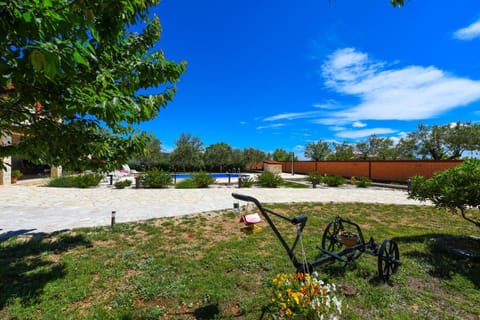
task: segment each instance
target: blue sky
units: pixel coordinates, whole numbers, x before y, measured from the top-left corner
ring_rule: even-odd
[[[188,68],[178,84],[177,97],[153,120],[143,124],[140,128],[154,133],[161,140],[164,151],[171,151],[181,133],[188,133],[199,137],[206,146],[223,141],[235,148],[255,147],[269,153],[281,147],[302,157],[304,145],[318,140],[354,143],[368,138],[371,134],[398,139],[407,132],[415,131],[418,124],[444,124],[457,121],[480,121],[480,2],[471,0],[411,0],[402,8],[392,8],[389,0],[368,1],[326,0],[260,0],[229,1],[221,0],[164,0],[154,11],[160,18],[163,28],[162,37],[158,45],[169,60],[188,62]]]

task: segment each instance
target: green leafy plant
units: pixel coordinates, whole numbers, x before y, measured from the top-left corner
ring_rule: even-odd
[[[432,178],[426,179],[422,176],[416,176],[412,178],[409,193],[409,198],[425,201],[430,200],[438,208],[446,209],[453,213],[459,211],[464,219],[480,227],[480,220],[476,220],[466,216],[466,212],[467,208],[480,208],[480,160],[476,159],[468,159],[458,166],[434,174]]]
[[[241,180],[241,187],[248,188],[252,187],[255,183],[255,179],[250,177],[242,177]]]
[[[323,179],[323,175],[319,172],[310,172],[306,178],[306,180],[312,183],[312,185],[316,185],[322,183]]]
[[[80,175],[65,176],[59,177],[50,180],[47,186],[52,187],[77,188],[87,188],[97,186],[103,178],[102,175],[96,174],[84,174]]]
[[[162,171],[154,169],[154,170],[146,172],[141,178],[141,182],[146,186],[152,188],[164,188],[171,184],[172,182],[172,178],[169,173]]]
[[[192,179],[197,188],[208,188],[208,186],[214,183],[217,180],[208,173],[204,172],[199,172],[194,174],[193,174],[191,179]]]
[[[357,179],[355,185],[360,188],[366,188],[370,186],[372,182],[371,180],[365,177],[361,177]]]
[[[20,178],[22,175],[23,177],[23,173],[20,170],[16,169],[14,170],[12,170],[11,175],[11,177],[19,179],[17,178]]]
[[[257,178],[257,184],[262,187],[269,188],[275,188],[283,184],[283,179],[278,175],[271,172],[262,172]]]
[[[175,84],[186,69],[186,62],[177,63],[166,60],[164,53],[158,47],[161,29],[159,18],[150,13],[159,1],[134,0],[107,5],[94,1],[74,2],[54,1],[10,0],[0,2],[0,45],[2,49],[0,94],[1,132],[17,132],[23,138],[14,147],[2,148],[2,157],[16,155],[36,163],[47,163],[68,168],[113,170],[123,164],[129,156],[143,149],[146,143],[145,134],[138,134],[135,124],[155,118],[160,110],[173,100],[176,91]],[[128,27],[142,23],[142,28],[134,32]],[[154,87],[154,92],[142,90]]]
[[[326,176],[323,178],[323,182],[327,184],[328,186],[333,187],[337,187],[341,185],[345,184],[345,180],[342,176],[336,175],[332,175],[330,176]]]
[[[275,319],[339,319],[342,312],[341,307],[342,303],[336,296],[336,286],[333,284],[327,284],[317,278],[317,274],[315,271],[312,275],[299,273],[295,274],[288,274],[280,273],[270,282],[271,296],[271,303],[269,310]]]
[[[131,186],[132,182],[131,180],[121,180],[123,181],[118,181],[114,183],[115,188],[120,189],[125,189],[123,188],[127,187]]]

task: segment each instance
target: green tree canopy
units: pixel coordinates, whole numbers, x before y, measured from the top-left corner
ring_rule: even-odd
[[[466,215],[467,208],[480,208],[480,160],[476,159],[468,159],[460,165],[435,174],[431,179],[425,179],[421,176],[417,176],[412,179],[411,185],[408,197],[422,201],[430,200],[436,207],[440,208],[447,209],[454,213],[460,211],[463,218],[480,228],[480,220],[476,220]]]
[[[331,153],[330,147],[328,143],[321,140],[318,140],[318,141],[314,143],[310,143],[306,145],[304,153],[305,157],[315,161],[327,160]]]
[[[161,141],[152,134],[147,135],[147,140],[145,148],[138,153],[133,155],[128,162],[143,171],[146,170],[151,170],[156,167],[157,169],[167,167],[168,169],[168,155],[162,152]]]
[[[247,149],[243,149],[242,154],[243,152],[243,158],[244,164],[248,164],[253,163],[262,162],[267,159],[267,157],[266,153],[261,150],[253,148],[245,148]]]
[[[338,143],[334,142],[333,144],[334,150],[330,157],[331,160],[352,160],[354,156],[354,146],[348,143],[349,142]]]
[[[273,153],[272,158],[274,161],[287,161],[291,160],[291,155],[285,150],[280,148],[276,148]]]
[[[160,37],[161,26],[158,17],[149,18],[149,8],[158,4],[158,0],[103,1],[89,0],[68,1],[60,0],[12,0],[0,2],[0,75],[0,132],[7,134],[18,133],[22,141],[15,145],[0,146],[0,157],[17,155],[36,163],[64,166],[70,168],[96,168],[100,170],[108,170],[116,167],[145,146],[146,136],[136,130],[138,123],[154,118],[158,113],[174,97],[176,84],[187,65],[183,62],[178,64],[166,59],[163,52],[154,48]],[[127,31],[139,22],[144,22],[142,32]],[[143,94],[144,89],[155,87],[155,94]]]
[[[415,154],[423,159],[444,160],[460,159],[465,151],[469,151],[474,152],[480,150],[480,124],[473,124],[470,122],[462,123],[458,122],[456,123],[430,126],[422,124],[418,125],[417,130],[408,134],[405,139],[408,144],[412,147]]]
[[[224,142],[220,142],[212,145],[206,148],[204,156],[205,165],[212,171],[219,170],[219,172],[225,171],[229,167],[233,166],[233,151],[230,145]]]
[[[176,147],[170,155],[171,164],[177,168],[180,168],[184,171],[203,168],[203,154],[204,150],[203,143],[198,136],[193,136],[190,134],[182,133],[179,138],[175,143]]]

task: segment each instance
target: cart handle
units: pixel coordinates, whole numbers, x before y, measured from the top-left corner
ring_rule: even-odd
[[[236,193],[232,193],[232,196],[237,199],[243,201],[250,202],[254,202],[255,204],[259,204],[259,201],[255,198],[251,196]]]

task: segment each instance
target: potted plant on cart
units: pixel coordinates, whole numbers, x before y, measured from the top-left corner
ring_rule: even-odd
[[[14,170],[12,170],[11,175],[11,183],[13,184],[17,182],[17,181],[23,174],[20,170],[16,169]]]
[[[344,231],[341,231],[339,235],[342,243],[345,247],[351,247],[355,245],[358,241],[358,235],[352,232],[343,230]]]

